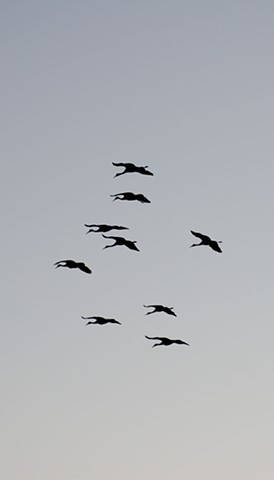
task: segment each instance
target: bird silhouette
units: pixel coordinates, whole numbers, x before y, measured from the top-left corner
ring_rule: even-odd
[[[113,165],[119,167],[124,167],[124,171],[117,173],[114,177],[114,178],[125,174],[128,173],[139,173],[145,175],[153,176],[154,174],[151,172],[147,170],[148,166],[137,166],[132,163],[116,163],[112,162]]]
[[[161,343],[155,343],[152,347],[152,348],[158,346],[169,346],[173,344],[183,344],[189,346],[189,344],[179,339],[170,339],[166,337],[150,337],[145,335],[145,338],[158,341]]]
[[[137,194],[136,194],[132,192],[123,192],[115,194],[109,196],[114,197],[113,201],[117,200],[138,201],[142,203],[151,203],[149,199],[147,198],[142,194],[141,193]]]
[[[222,251],[218,244],[223,242],[221,241],[217,241],[213,240],[208,236],[205,235],[191,230],[191,233],[195,236],[201,240],[201,242],[197,244],[193,244],[189,247],[201,246],[202,245],[208,246],[215,251],[219,253],[222,253]]]
[[[137,243],[136,241],[132,241],[128,240],[123,237],[117,236],[105,236],[103,233],[102,236],[107,239],[111,239],[115,241],[115,243],[110,245],[106,245],[103,249],[110,248],[116,246],[125,246],[130,249],[132,250],[139,251],[139,250],[135,244]]]
[[[112,230],[128,230],[128,227],[126,227],[118,225],[97,224],[89,224],[91,225],[86,224],[84,225],[90,229],[85,233],[95,232],[93,233],[106,233]]]
[[[54,264],[56,268],[62,267],[66,267],[72,269],[78,269],[88,274],[91,274],[92,272],[90,268],[86,266],[83,262],[76,262],[73,260],[63,260],[59,261]]]
[[[169,307],[161,305],[142,305],[146,308],[152,308],[155,310],[146,313],[146,315],[149,315],[158,312],[163,312],[169,315],[177,316],[173,310],[174,307]]]
[[[104,325],[109,323],[122,325],[121,324],[119,321],[111,318],[106,318],[99,316],[93,316],[87,317],[81,316],[81,318],[85,320],[89,320],[94,319],[95,321],[93,322],[89,321],[85,324],[87,325],[94,324]]]

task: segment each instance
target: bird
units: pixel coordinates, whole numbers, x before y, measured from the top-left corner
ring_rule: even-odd
[[[194,236],[198,237],[201,241],[201,242],[197,244],[193,244],[189,247],[191,248],[191,247],[203,245],[208,246],[218,253],[222,253],[222,251],[218,244],[223,242],[221,241],[217,241],[213,240],[208,236],[205,235],[191,230],[191,232]]]
[[[93,322],[89,321],[85,324],[87,325],[94,324],[104,325],[108,323],[117,324],[121,325],[122,324],[118,321],[114,319],[110,318],[106,318],[99,316],[95,316],[87,317],[81,316],[81,318],[85,320],[89,320],[94,319],[95,321]]]
[[[55,263],[54,264],[55,267],[57,268],[62,267],[66,267],[71,269],[75,269],[77,268],[82,271],[88,274],[91,274],[92,272],[93,271],[82,262],[76,262],[73,260],[62,260]]]
[[[128,173],[139,173],[145,175],[153,176],[154,174],[148,170],[147,171],[148,166],[137,166],[132,163],[116,163],[112,162],[113,165],[119,167],[124,167],[124,171],[117,173],[114,177],[114,178],[125,174]]]
[[[173,315],[173,316],[177,317],[177,316],[173,310],[174,307],[169,307],[161,305],[142,305],[146,308],[154,308],[154,310],[146,313],[146,315],[149,315],[158,312],[163,312],[169,315]]]
[[[152,347],[152,348],[158,346],[169,346],[173,344],[183,344],[189,346],[189,344],[179,339],[170,339],[166,337],[150,337],[145,335],[145,338],[158,341],[161,343],[155,343]]]
[[[106,245],[103,249],[110,248],[116,246],[125,246],[130,249],[132,250],[139,251],[138,247],[134,244],[138,243],[135,241],[128,240],[123,237],[117,236],[107,236],[103,234],[102,235],[103,237],[107,239],[111,239],[115,241],[115,243],[110,245]]]
[[[117,200],[121,200],[134,201],[134,200],[138,201],[142,203],[151,203],[149,199],[147,198],[142,194],[141,193],[137,194],[136,194],[132,192],[123,192],[121,193],[114,194],[109,196],[114,197],[113,201]]]
[[[122,226],[118,225],[97,224],[85,224],[86,227],[90,229],[86,232],[86,234],[91,232],[98,233],[106,233],[112,230],[129,230],[129,228],[127,227]]]

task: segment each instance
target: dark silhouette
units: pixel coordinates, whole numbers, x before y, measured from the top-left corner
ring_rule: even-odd
[[[63,260],[55,263],[56,268],[62,267],[66,267],[71,269],[75,269],[77,268],[82,271],[88,274],[91,274],[92,272],[90,268],[86,266],[83,262],[76,262],[73,260]]]
[[[118,225],[97,224],[89,224],[91,225],[86,224],[84,225],[90,229],[85,233],[95,232],[93,233],[106,233],[112,230],[128,230],[128,227],[126,227]]]
[[[158,346],[169,346],[173,344],[183,344],[189,346],[189,344],[179,339],[170,339],[166,337],[150,337],[145,335],[145,338],[153,340],[157,340],[161,343],[155,343],[152,347],[152,348]]]
[[[121,172],[116,174],[114,177],[114,178],[125,174],[128,173],[140,173],[140,174],[153,176],[153,173],[147,170],[148,166],[137,166],[132,163],[116,163],[112,162],[113,165],[119,167],[124,167],[124,171]]]
[[[116,246],[125,246],[130,249],[132,250],[139,251],[139,250],[135,244],[138,242],[134,241],[127,240],[123,237],[117,236],[106,236],[103,234],[102,236],[107,239],[111,239],[115,241],[115,243],[110,245],[106,245],[103,249],[110,248]]]
[[[209,237],[200,233],[196,232],[195,232],[191,230],[191,232],[194,236],[198,237],[201,241],[200,243],[191,245],[190,248],[192,247],[199,246],[203,245],[208,246],[218,253],[222,253],[222,251],[218,244],[223,242],[221,241],[217,241],[213,240]]]
[[[117,200],[121,200],[134,201],[134,200],[138,201],[142,203],[151,203],[149,199],[148,199],[142,194],[137,194],[130,192],[123,192],[121,193],[114,194],[109,196],[114,197],[113,201]]]
[[[92,322],[90,321],[86,323],[86,325],[95,324],[104,325],[108,323],[117,324],[121,325],[122,324],[118,321],[114,319],[110,318],[106,318],[99,316],[95,316],[87,317],[81,316],[81,318],[85,320],[89,320],[93,319],[96,321]]]
[[[149,315],[158,312],[163,312],[169,315],[177,316],[173,310],[174,307],[168,307],[161,305],[142,305],[146,308],[154,308],[154,310],[146,313],[146,315]]]

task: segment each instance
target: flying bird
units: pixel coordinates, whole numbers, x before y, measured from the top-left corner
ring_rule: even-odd
[[[148,170],[147,171],[148,166],[137,166],[132,163],[116,163],[112,162],[113,165],[119,167],[124,167],[124,171],[117,173],[114,177],[114,178],[125,174],[128,173],[139,173],[145,175],[153,176],[154,174]]]
[[[128,227],[126,227],[118,225],[97,224],[85,224],[86,227],[90,229],[85,233],[95,232],[93,233],[106,233],[112,230],[128,230]]]
[[[114,197],[113,201],[117,200],[138,201],[142,203],[151,203],[149,199],[147,198],[142,194],[141,193],[137,194],[136,194],[132,192],[123,192],[121,193],[114,194],[109,196]]]
[[[139,251],[139,250],[135,244],[137,243],[136,241],[132,241],[128,240],[123,237],[117,236],[105,236],[103,233],[102,235],[103,237],[107,239],[111,239],[115,241],[115,243],[110,245],[106,245],[103,249],[110,248],[116,246],[124,246],[132,250]]]
[[[96,324],[103,325],[110,323],[114,324],[118,324],[120,325],[122,324],[118,321],[114,319],[110,318],[106,318],[99,316],[95,316],[87,317],[81,316],[81,318],[85,320],[89,320],[93,319],[95,320],[94,322],[90,321],[87,322],[86,325]]]
[[[221,241],[217,241],[213,240],[208,236],[205,235],[191,230],[191,233],[195,236],[201,240],[201,242],[197,244],[193,244],[189,247],[199,246],[203,245],[208,246],[218,253],[222,253],[222,251],[218,244],[223,242]]]
[[[146,308],[152,308],[155,310],[146,313],[146,315],[149,315],[158,312],[163,312],[169,315],[177,316],[173,310],[174,307],[169,307],[161,305],[142,305]]]
[[[150,337],[145,335],[145,338],[158,341],[161,343],[155,343],[152,347],[152,348],[158,346],[169,346],[173,344],[183,344],[189,346],[189,344],[179,339],[170,339],[166,337]]]
[[[92,272],[90,268],[86,266],[83,262],[76,262],[73,260],[61,260],[63,261],[59,261],[54,264],[56,268],[62,267],[66,267],[71,269],[75,269],[77,268],[82,271],[88,274],[91,274]]]

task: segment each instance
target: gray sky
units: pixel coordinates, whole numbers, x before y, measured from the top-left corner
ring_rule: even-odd
[[[273,317],[273,163],[274,5],[266,1],[78,1],[3,1],[0,14],[2,71],[1,78],[2,144],[1,203],[2,207],[1,286],[2,297],[1,360],[1,478],[8,480],[90,480],[130,480],[167,479],[254,480],[273,477]],[[105,240],[99,235],[85,235],[84,223],[118,223],[130,227],[127,238],[137,241],[140,254],[121,248],[102,250]],[[190,228],[224,241],[222,256],[206,248],[188,249],[193,240]],[[156,176],[127,175],[113,179],[116,170],[111,161],[148,165]],[[144,335],[178,337],[190,343],[190,347],[153,348]],[[124,191],[142,192],[151,199],[151,205],[111,201],[110,194]],[[94,270],[90,277],[79,271],[53,268],[53,263],[66,257],[85,262]],[[142,304],[161,303],[174,306],[178,318],[161,315],[147,316]],[[87,326],[80,316],[99,315],[118,318],[123,325]]]

